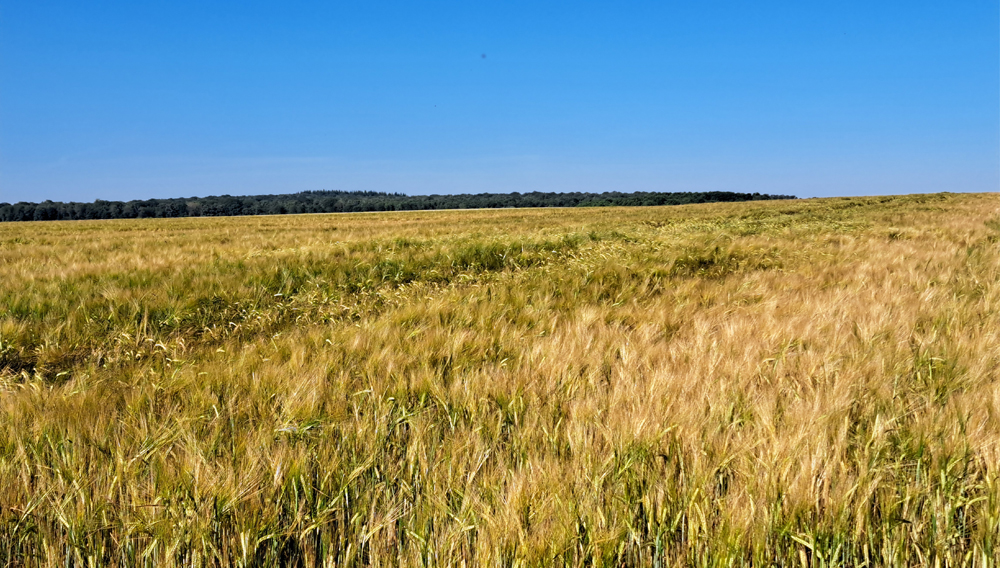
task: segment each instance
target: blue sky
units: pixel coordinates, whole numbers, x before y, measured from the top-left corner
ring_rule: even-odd
[[[127,199],[228,194],[282,193],[324,189],[389,191],[414,194],[531,191],[741,191],[812,196],[1000,191],[1000,16],[996,0],[881,2],[353,2],[160,2],[78,2],[37,0],[0,2],[0,201]]]

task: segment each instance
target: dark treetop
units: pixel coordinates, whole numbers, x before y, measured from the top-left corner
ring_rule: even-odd
[[[544,193],[475,194],[410,196],[398,193],[327,191],[307,191],[293,194],[245,196],[223,196],[137,200],[127,202],[98,200],[92,203],[46,201],[41,203],[20,202],[15,204],[0,203],[0,221],[22,221],[214,216],[226,216],[346,212],[492,208],[537,207],[635,206],[675,205],[695,203],[730,202],[781,199],[794,199],[794,196],[722,192],[666,192]]]

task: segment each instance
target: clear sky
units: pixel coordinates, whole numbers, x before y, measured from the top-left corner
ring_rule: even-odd
[[[1000,190],[1000,15],[997,0],[932,1],[587,2],[187,1],[9,1],[0,2],[0,201],[125,199],[290,192],[327,189],[403,192],[408,194],[552,191],[739,191],[817,196]]]

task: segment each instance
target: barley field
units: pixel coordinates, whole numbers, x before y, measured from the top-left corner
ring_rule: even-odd
[[[994,566],[1000,550],[1000,194],[944,194],[637,208],[538,209],[0,224],[0,565],[20,566]]]

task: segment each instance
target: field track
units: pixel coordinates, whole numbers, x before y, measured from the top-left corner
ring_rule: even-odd
[[[940,194],[633,208],[524,209],[0,224],[0,566],[909,566],[994,566],[1000,554],[1000,194]]]

